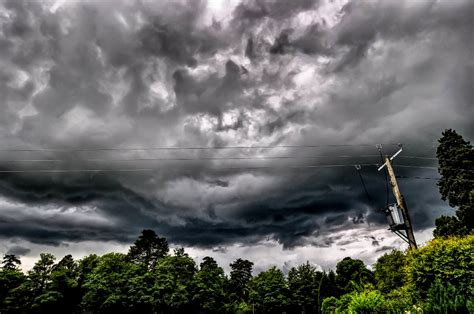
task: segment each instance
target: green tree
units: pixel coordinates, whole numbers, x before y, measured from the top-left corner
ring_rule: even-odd
[[[189,312],[193,305],[192,300],[192,288],[193,278],[196,272],[196,265],[193,259],[181,248],[174,250],[174,255],[165,257],[159,260],[155,268],[154,273],[155,283],[153,288],[155,309],[167,313],[177,312],[182,313]]]
[[[14,291],[19,287],[26,282],[26,277],[19,268],[21,261],[14,255],[8,254],[4,256],[2,263],[3,267],[0,271],[0,312],[3,313],[17,312],[23,305],[17,301],[19,301],[18,294]]]
[[[317,311],[318,305],[317,297],[318,293],[318,273],[315,267],[308,262],[306,263],[290,269],[288,276],[288,282],[290,293],[290,298],[291,308],[296,312],[312,313]]]
[[[229,289],[232,302],[233,301],[247,301],[249,294],[249,283],[252,277],[252,273],[253,263],[247,260],[239,259],[230,264],[231,270],[229,284]]]
[[[392,252],[386,253],[378,259],[375,264],[375,268],[374,275],[377,288],[384,293],[388,293],[394,289],[398,288],[404,285],[406,281],[406,276],[403,270],[405,268],[406,260],[404,253],[399,250],[393,250]]]
[[[289,303],[288,294],[288,286],[283,272],[275,267],[269,268],[269,270],[262,272],[252,279],[250,283],[250,301],[252,304],[254,309],[259,313],[279,313],[283,312]]]
[[[137,264],[142,264],[148,269],[153,269],[159,259],[163,258],[167,255],[169,251],[169,247],[166,238],[160,237],[156,234],[153,230],[145,229],[139,237],[130,248],[127,257],[133,262]]]
[[[199,269],[194,278],[193,300],[197,305],[200,312],[209,313],[222,313],[225,303],[225,288],[227,279],[222,268],[218,266],[215,260],[211,257],[204,257]]]
[[[2,265],[3,270],[18,270],[21,264],[21,262],[19,258],[12,254],[5,254],[2,261]]]
[[[95,254],[91,254],[87,256],[86,256],[80,260],[79,260],[77,265],[78,281],[78,286],[82,288],[83,285],[91,274],[92,274],[94,270],[98,265],[100,261],[100,257]]]
[[[320,279],[320,283],[318,283],[318,286],[319,304],[322,304],[322,302],[325,298],[338,295],[338,290],[335,272],[331,270],[331,271],[328,272],[324,272],[322,278]],[[317,306],[320,307],[322,306]]]
[[[336,266],[337,282],[338,285],[343,292],[348,293],[354,290],[353,285],[354,283],[358,285],[360,284],[362,285],[370,283],[373,283],[373,273],[367,269],[365,265],[362,261],[357,259],[353,259],[349,257],[345,257],[344,259],[338,262]]]
[[[28,273],[29,284],[32,291],[32,296],[36,297],[42,294],[45,290],[47,286],[51,281],[51,274],[53,269],[55,258],[52,254],[46,253],[41,253],[39,261],[36,262],[32,269]]]
[[[43,301],[42,304],[48,308],[42,311],[44,312],[50,313],[53,312],[73,312],[79,304],[81,297],[78,285],[78,276],[77,265],[71,255],[67,255],[54,266],[51,272],[51,281],[47,289],[46,295],[42,297]]]
[[[124,254],[116,253],[110,253],[102,256],[95,267],[90,274],[86,276],[83,286],[85,290],[85,294],[82,300],[82,307],[85,312],[99,313],[120,313],[133,312],[134,303],[131,299],[132,295],[130,293],[131,288],[130,285],[134,282],[133,278],[140,274],[140,267],[128,261]]]
[[[436,227],[434,231],[434,236],[464,235],[472,232],[474,225],[474,149],[472,145],[453,130],[447,129],[442,133],[437,150],[437,156],[439,165],[438,170],[441,177],[438,183],[439,190],[443,200],[447,200],[450,206],[457,207],[456,216],[442,216],[436,220]]]

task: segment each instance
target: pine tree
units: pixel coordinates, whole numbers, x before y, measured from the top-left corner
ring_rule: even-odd
[[[439,140],[439,145],[437,149],[437,156],[439,164],[439,171],[441,178],[438,183],[439,190],[443,200],[447,200],[450,206],[457,207],[456,216],[442,216],[436,220],[436,228],[434,231],[434,236],[464,235],[470,233],[474,227],[474,150],[471,144],[453,130],[449,129],[443,132],[442,136]]]

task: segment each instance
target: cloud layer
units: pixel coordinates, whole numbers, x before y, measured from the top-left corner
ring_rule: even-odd
[[[86,241],[131,241],[142,228],[153,228],[176,244],[199,248],[223,247],[239,244],[252,245],[268,238],[286,247],[339,245],[333,235],[349,230],[365,230],[370,235],[369,226],[385,227],[384,216],[376,211],[386,203],[385,180],[373,166],[363,166],[361,172],[371,198],[367,197],[354,167],[324,168],[287,168],[326,164],[374,164],[380,162],[375,144],[384,142],[387,154],[398,148],[388,143],[404,143],[406,155],[433,156],[433,147],[443,128],[455,128],[469,139],[473,137],[473,53],[472,38],[474,5],[472,1],[294,1],[113,1],[4,1],[0,8],[0,144],[3,149],[27,148],[93,149],[89,151],[1,152],[0,170],[27,169],[111,169],[152,168],[157,171],[113,173],[1,173],[0,237],[50,245]],[[428,229],[447,205],[440,201],[434,181],[401,180],[416,230]],[[133,147],[273,146],[277,145],[322,145],[322,147],[197,150],[94,151],[100,148]],[[431,170],[398,168],[400,175],[436,176]],[[223,160],[218,158],[295,156],[301,159]],[[407,165],[436,165],[425,161],[403,159],[403,154],[396,163]],[[200,158],[205,160],[139,160],[155,158]],[[28,247],[10,246],[10,252],[28,253]],[[375,145],[338,147],[324,145],[367,143]],[[21,159],[33,159],[37,162],[17,162]]]

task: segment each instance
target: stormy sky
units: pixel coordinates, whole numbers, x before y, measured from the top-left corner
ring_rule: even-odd
[[[393,154],[402,142],[404,150],[394,163],[405,196],[419,241],[430,239],[435,217],[453,212],[440,198],[435,180],[412,177],[436,178],[437,170],[418,167],[436,167],[435,153],[437,140],[445,128],[454,128],[468,140],[473,139],[474,95],[474,2],[469,0],[438,1],[248,0],[168,0],[154,1],[2,0],[0,4],[0,227],[0,252],[18,254],[29,267],[40,252],[53,252],[59,257],[70,251],[78,257],[94,252],[125,251],[144,227],[168,238],[172,246],[183,246],[197,259],[211,254],[224,266],[239,256],[254,260],[258,270],[272,264],[285,268],[308,260],[327,269],[346,254],[370,263],[386,250],[407,246],[387,229],[384,215],[378,211],[387,203],[385,178],[375,165],[381,161],[375,144],[383,144],[383,154]],[[360,176],[354,165],[361,165]]]

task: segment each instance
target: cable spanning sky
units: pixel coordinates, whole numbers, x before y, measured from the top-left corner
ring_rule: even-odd
[[[436,216],[453,212],[437,193],[435,152],[437,140],[445,128],[454,128],[468,140],[473,139],[474,93],[473,0],[438,1],[238,0],[87,1],[83,0],[2,0],[0,10],[0,253],[19,254],[28,268],[41,252],[51,252],[60,257],[70,251],[77,258],[93,252],[125,251],[144,227],[168,238],[172,246],[183,246],[196,260],[210,254],[224,266],[240,256],[255,261],[257,270],[273,265],[285,268],[308,261],[327,269],[344,256],[358,257],[369,263],[389,249],[406,247],[401,240],[386,230],[385,216],[378,210],[386,204],[386,182],[376,165],[381,163],[377,144],[382,144],[384,154],[393,154],[402,142],[404,151],[393,161],[420,242],[430,238]]]

